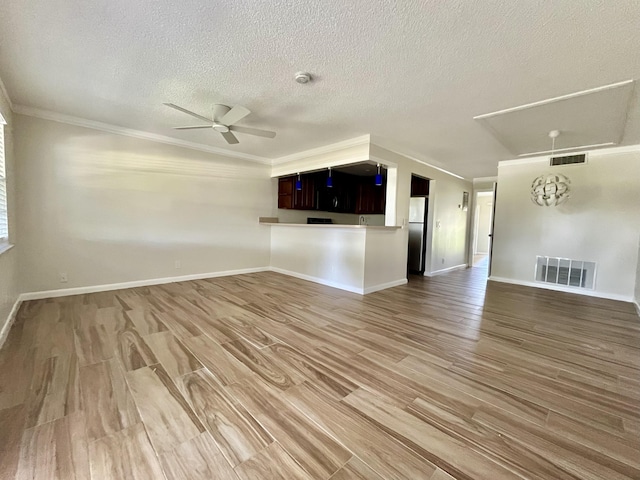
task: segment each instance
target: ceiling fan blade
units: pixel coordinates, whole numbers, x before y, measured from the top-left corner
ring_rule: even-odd
[[[164,105],[177,110],[194,117],[208,122],[212,122],[212,120],[196,113],[183,108],[171,103],[164,103]]]
[[[267,138],[275,138],[276,132],[269,131],[253,128],[241,126],[229,126],[229,130]]]
[[[212,128],[213,125],[211,124],[209,125],[205,125],[189,126],[173,127],[173,129],[180,130],[197,129]]]
[[[227,142],[229,144],[238,144],[239,142],[238,140],[233,133],[229,132],[226,132],[222,133],[221,131],[221,134]]]
[[[247,108],[238,105],[235,106],[218,121],[223,124],[228,126],[234,124],[251,113]]]

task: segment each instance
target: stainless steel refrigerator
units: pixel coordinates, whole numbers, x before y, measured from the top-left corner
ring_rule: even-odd
[[[426,232],[426,225],[428,197],[410,197],[409,227],[409,238],[408,261],[408,268],[410,272],[423,274],[425,270]]]

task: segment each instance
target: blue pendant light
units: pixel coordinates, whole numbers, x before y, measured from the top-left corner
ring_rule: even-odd
[[[375,185],[378,186],[382,186],[383,182],[383,178],[381,172],[381,167],[379,163],[377,165],[377,173],[375,176]]]
[[[295,189],[299,191],[303,190],[302,189],[302,184],[300,174],[299,172],[297,175],[297,178],[295,184]]]
[[[332,172],[331,167],[328,167],[328,176],[326,182],[326,187],[328,188],[332,188],[333,186],[332,176]]]

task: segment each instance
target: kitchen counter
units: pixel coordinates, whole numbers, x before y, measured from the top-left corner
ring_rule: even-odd
[[[259,223],[262,225],[274,226],[297,227],[325,228],[336,228],[359,229],[366,229],[389,230],[397,230],[403,227],[397,226],[379,226],[357,225],[335,224],[308,224],[286,223],[272,222],[260,221]]]

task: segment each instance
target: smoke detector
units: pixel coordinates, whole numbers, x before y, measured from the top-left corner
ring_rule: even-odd
[[[312,78],[310,74],[305,72],[299,72],[295,74],[295,81],[300,84],[305,84],[309,83],[312,79]]]

